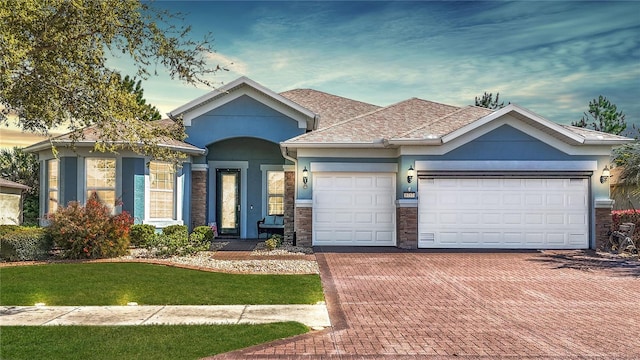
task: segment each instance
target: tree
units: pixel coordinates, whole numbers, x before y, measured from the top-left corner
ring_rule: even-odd
[[[626,115],[622,111],[618,111],[616,105],[612,103],[605,97],[601,95],[596,99],[594,99],[589,102],[589,109],[579,121],[573,122],[570,124],[573,126],[586,128],[590,128],[594,130],[608,133],[618,135],[622,134],[625,130],[627,126],[625,120]]]
[[[8,149],[0,149],[0,176],[4,179],[16,182],[31,187],[26,193],[23,205],[23,211],[24,223],[28,225],[37,224],[37,219],[39,215],[39,163],[35,154],[23,152],[21,148],[15,147],[12,150]]]
[[[152,105],[146,103],[146,100],[144,98],[144,91],[141,86],[141,80],[135,81],[135,77],[134,80],[127,75],[121,81],[125,89],[136,96],[136,101],[143,111],[139,115],[139,119],[146,121],[151,121],[160,120],[162,117],[160,113],[156,107]]]
[[[475,97],[475,106],[483,107],[491,109],[499,109],[505,107],[504,102],[499,103],[499,93],[496,93],[495,101],[493,98],[493,94],[491,93],[484,92],[483,96],[481,98]]]
[[[635,142],[618,147],[613,150],[613,160],[616,166],[621,167],[619,186],[614,187],[614,191],[619,195],[625,196],[629,195],[640,196],[640,142],[636,141]]]
[[[169,156],[168,151],[157,146],[157,139],[166,136],[185,138],[182,124],[167,128],[148,126],[142,121],[136,121],[145,115],[145,104],[139,104],[135,88],[133,93],[123,86],[119,72],[107,66],[108,57],[129,56],[139,78],[147,79],[156,67],[164,67],[172,77],[193,85],[211,86],[208,76],[221,68],[208,65],[208,56],[212,52],[209,34],[201,42],[190,39],[190,27],[182,26],[181,15],[157,10],[139,0],[88,0],[80,1],[54,0],[46,1],[17,0],[0,2],[0,104],[0,125],[7,122],[9,114],[15,114],[22,130],[47,135],[52,128],[63,126],[75,130],[94,125],[101,139],[96,145],[96,151],[114,151],[122,145],[160,157]],[[79,140],[82,135],[82,131],[73,131],[73,140]]]

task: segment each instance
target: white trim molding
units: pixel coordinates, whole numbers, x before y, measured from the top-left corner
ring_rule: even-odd
[[[435,160],[433,161],[415,161],[415,167],[417,171],[425,170],[434,171],[595,171],[598,169],[596,160],[570,161],[445,161]]]
[[[329,162],[311,162],[309,171],[312,172],[383,172],[398,173],[398,163],[351,163]]]
[[[249,161],[209,161],[208,164],[209,168],[213,171],[217,169],[240,169],[240,175],[241,179],[240,188],[240,238],[244,240],[247,236],[247,207],[249,206],[247,202],[247,172],[249,165]],[[209,223],[215,221],[216,215],[216,206],[217,202],[216,195],[216,175],[215,172],[210,173],[208,184],[208,213],[207,215]]]

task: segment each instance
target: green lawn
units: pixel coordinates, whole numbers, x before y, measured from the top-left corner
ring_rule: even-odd
[[[50,306],[111,305],[125,305],[129,302],[136,302],[141,305],[211,305],[244,304],[314,304],[324,299],[319,275],[253,275],[216,273],[139,263],[66,263],[0,268],[0,305],[16,305],[29,306],[39,302]]]
[[[191,325],[169,326],[165,325],[145,326],[46,326],[38,327],[28,326],[4,327],[0,328],[1,335],[0,358],[13,360],[28,359],[32,360],[39,359],[55,360],[62,359],[176,359],[197,359],[307,332],[308,328],[298,323],[282,323],[251,325]]]

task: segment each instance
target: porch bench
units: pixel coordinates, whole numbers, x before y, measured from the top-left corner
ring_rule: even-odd
[[[284,235],[284,215],[270,215],[272,216],[267,216],[261,220],[257,221],[258,238],[262,233],[266,233],[268,236],[272,234],[279,234]]]

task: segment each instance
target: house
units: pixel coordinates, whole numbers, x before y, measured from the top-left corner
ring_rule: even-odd
[[[18,225],[22,224],[23,216],[23,204],[25,192],[32,189],[28,186],[8,180],[0,178],[0,225]]]
[[[396,246],[402,248],[585,249],[596,247],[608,234],[612,203],[607,182],[601,180],[603,169],[608,166],[611,147],[629,142],[628,138],[555,123],[513,103],[497,111],[473,106],[459,107],[414,98],[383,107],[304,88],[276,93],[244,76],[170,112],[169,118],[183,120],[188,140],[165,145],[186,153],[188,158],[176,173],[171,166],[127,151],[117,155],[90,153],[91,139],[62,150],[58,159],[52,158],[49,143],[39,143],[26,150],[38,153],[42,166],[42,214],[55,209],[56,204],[74,200],[86,201],[87,194],[95,191],[108,203],[121,198],[121,208],[132,213],[137,222],[165,226],[169,224],[199,225],[216,223],[220,236],[247,239],[258,237],[257,222],[269,215],[284,215],[284,238],[303,246]],[[67,140],[63,137],[53,142],[65,146]]]

